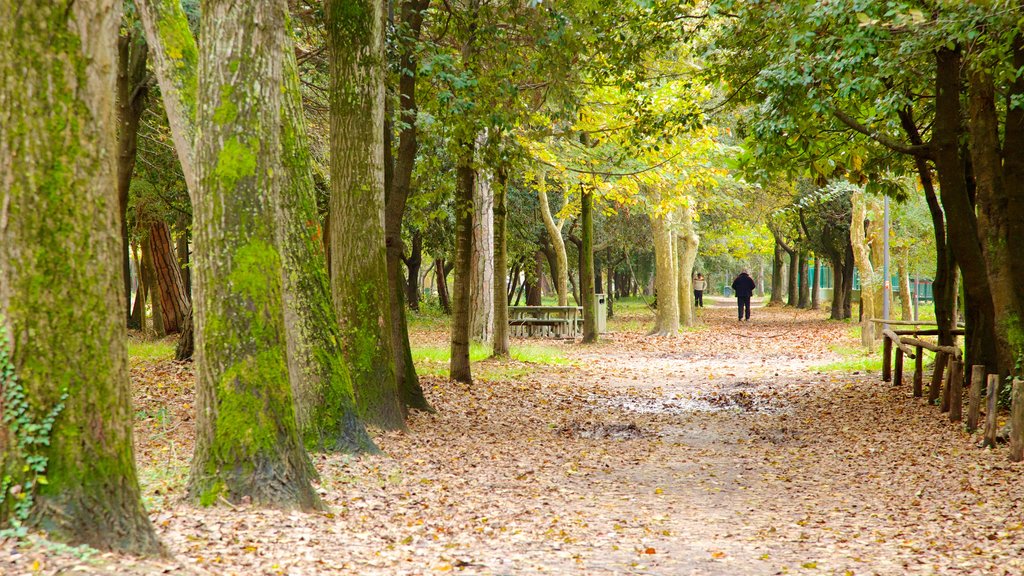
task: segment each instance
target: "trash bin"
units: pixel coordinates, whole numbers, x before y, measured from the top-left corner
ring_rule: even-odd
[[[722,294],[727,297],[732,296],[732,288],[728,286],[724,286],[722,289]]]
[[[607,298],[605,294],[595,294],[596,324],[596,329],[599,334],[607,332]]]

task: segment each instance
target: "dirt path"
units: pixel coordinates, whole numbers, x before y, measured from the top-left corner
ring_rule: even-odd
[[[1024,569],[1024,467],[1007,464],[1004,453],[976,450],[972,439],[927,407],[873,377],[819,372],[813,367],[836,357],[829,345],[850,340],[849,325],[825,322],[820,314],[757,309],[750,324],[736,322],[731,306],[702,309],[702,326],[675,339],[613,333],[597,346],[564,345],[575,366],[531,369],[528,377],[462,386],[439,379],[424,379],[437,414],[414,414],[409,433],[378,435],[385,457],[315,456],[328,513],[306,514],[261,510],[249,507],[197,509],[180,502],[191,446],[189,369],[170,363],[136,369],[136,408],[145,414],[170,409],[165,419],[141,418],[136,432],[148,507],[173,560],[145,561],[93,556],[84,560],[65,551],[0,543],[0,567],[12,573],[58,573],[81,565],[86,573],[286,574],[662,574],[666,575],[823,574],[1020,574]]]

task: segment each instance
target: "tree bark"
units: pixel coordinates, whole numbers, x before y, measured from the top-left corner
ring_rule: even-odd
[[[582,240],[579,255],[581,272],[580,287],[584,320],[583,327],[583,343],[597,343],[598,336],[595,278],[595,267],[593,245],[593,191],[581,185],[581,214]]]
[[[469,355],[471,308],[470,287],[472,270],[473,234],[474,191],[476,174],[472,164],[475,146],[473,138],[465,138],[461,144],[459,152],[456,183],[455,214],[456,231],[455,240],[455,256],[452,310],[450,377],[454,380],[466,383],[472,383],[472,378]]]
[[[998,373],[1000,368],[996,350],[995,317],[987,271],[979,239],[976,213],[969,194],[960,147],[961,128],[960,83],[961,60],[959,51],[944,47],[936,51],[936,109],[933,133],[936,166],[939,180],[940,198],[947,221],[949,246],[964,278],[966,333],[966,365],[984,364],[990,373]]]
[[[0,75],[0,260],[0,386],[4,391],[4,416],[0,429],[0,478],[10,475],[14,484],[2,483],[4,492],[17,485],[34,499],[27,521],[68,542],[136,554],[158,553],[161,549],[142,504],[133,454],[131,397],[126,346],[126,304],[123,291],[117,178],[115,96],[117,61],[116,41],[121,18],[120,1],[34,2],[30,8],[15,0],[0,0]],[[54,414],[51,430],[28,430],[21,417],[31,418],[36,425],[46,413]],[[12,525],[14,497],[0,501],[0,525]],[[6,416],[19,409],[14,394],[23,394],[24,412],[12,420]],[[44,435],[46,441],[29,440]]]
[[[190,498],[207,506],[223,498],[233,503],[246,500],[275,507],[314,509],[322,506],[310,483],[311,465],[301,443],[289,379],[284,318],[282,256],[277,246],[277,207],[283,170],[281,152],[282,57],[285,46],[286,5],[282,0],[258,3],[236,3],[229,0],[209,0],[204,3],[201,28],[203,41],[199,64],[199,136],[195,151],[198,187],[195,195],[196,295],[195,302],[197,387],[196,392],[196,440],[188,491]]]
[[[118,133],[117,189],[118,193],[121,236],[123,281],[128,312],[128,327],[137,328],[132,322],[131,309],[131,277],[129,246],[129,232],[127,218],[130,185],[136,161],[138,130],[139,123],[144,110],[148,91],[146,66],[147,58],[147,46],[144,38],[129,28],[127,33],[118,37],[117,103]]]
[[[413,363],[408,335],[406,301],[411,309],[418,309],[419,294],[414,285],[418,279],[418,268],[421,263],[417,231],[413,241],[413,252],[408,262],[409,274],[407,284],[403,286],[401,263],[404,251],[401,232],[408,197],[411,190],[411,180],[418,148],[416,86],[418,74],[416,51],[422,27],[423,12],[429,4],[429,0],[402,0],[400,15],[404,33],[398,37],[399,63],[402,72],[399,76],[399,113],[401,124],[393,172],[385,191],[385,236],[388,286],[388,301],[391,317],[391,333],[399,397],[402,405],[408,408],[433,411],[425,398]],[[391,141],[385,145],[385,152],[391,152]],[[391,129],[388,121],[387,137],[390,141]]]
[[[656,265],[655,277],[657,288],[657,303],[655,325],[650,333],[662,336],[674,336],[678,334],[679,328],[679,319],[675,257],[669,219],[667,215],[652,215],[651,219]]]
[[[412,242],[410,248],[410,255],[402,260],[406,264],[407,274],[405,284],[405,295],[408,308],[414,311],[419,311],[420,289],[420,272],[422,265],[422,234],[419,230],[415,230],[412,235]]]
[[[534,270],[533,281],[527,281],[526,296],[526,306],[540,306],[542,303],[542,289],[541,291],[543,272],[543,268],[545,257],[543,250],[537,250],[534,254]]]
[[[281,247],[289,376],[295,400],[297,422],[305,445],[309,450],[326,450],[352,453],[375,452],[376,448],[358,417],[351,373],[345,362],[340,325],[331,297],[331,287],[326,256],[321,238],[312,163],[303,108],[298,66],[289,30],[285,38],[281,130],[283,173],[278,209],[277,241]]]
[[[499,169],[496,174],[493,203],[494,286],[494,311],[493,356],[504,357],[509,355],[508,306],[510,295],[508,284],[508,271],[506,237],[506,216],[507,174],[504,169]],[[518,266],[516,266],[516,275],[518,278]]]
[[[677,238],[678,264],[677,274],[678,278],[678,306],[681,326],[693,326],[695,322],[695,313],[693,287],[692,282],[694,265],[699,245],[699,239],[694,226],[694,211],[692,207],[695,200],[690,198],[680,210],[679,214],[680,228]]]
[[[331,263],[332,294],[341,327],[342,348],[351,373],[359,413],[366,422],[385,429],[404,429],[403,411],[396,374],[396,360],[385,237],[384,122],[384,0],[330,0],[325,6],[331,73]]]
[[[149,243],[155,279],[153,286],[156,290],[154,301],[159,297],[165,333],[179,333],[183,330],[186,316],[190,313],[190,303],[180,273],[180,268],[173,250],[173,242],[169,226],[164,221],[156,221],[149,227]]]
[[[568,306],[568,259],[564,240],[561,233],[565,220],[561,219],[556,222],[551,211],[547,194],[547,185],[542,176],[537,188],[542,217],[556,258],[556,269],[552,269],[552,275],[555,280],[559,306]]]
[[[995,86],[990,72],[974,68],[970,75],[970,101],[971,155],[976,184],[977,216],[982,250],[985,258],[995,317],[1000,320],[996,323],[997,353],[1001,374],[1020,371],[1015,362],[1024,354],[1024,303],[1021,298],[1021,285],[1016,282],[1015,268],[1021,267],[1018,261],[1024,252],[1024,237],[1013,234],[1023,226],[1012,220],[1015,201],[1023,200],[1008,193],[1008,188],[1021,185],[1004,179],[1004,164],[1000,148],[1000,124],[995,105]],[[1024,152],[1004,147],[1007,156]],[[1024,130],[1008,123],[1006,128],[1012,135],[1013,130]],[[1006,120],[1013,120],[1011,111]]]
[[[910,251],[909,247],[901,247],[896,252],[896,260],[898,272],[900,288],[901,320],[906,321],[913,321],[913,303],[910,282]]]
[[[451,305],[447,284],[447,273],[448,269],[444,259],[435,259],[435,283],[437,287],[439,303],[443,313],[447,315],[452,314]]]
[[[769,302],[769,306],[782,306],[785,304],[783,290],[783,260],[785,252],[779,240],[776,237],[773,256],[771,295]]]
[[[851,195],[852,208],[851,225],[851,240],[854,251],[856,265],[860,274],[861,284],[861,344],[869,351],[874,350],[875,338],[875,330],[871,319],[876,317],[875,287],[877,283],[876,274],[870,258],[870,247],[866,238],[865,222],[868,217],[868,203],[863,192],[858,191]]]
[[[142,278],[151,302],[152,312],[153,335],[157,338],[163,338],[167,333],[164,322],[163,304],[156,276],[153,254],[151,231],[146,231],[142,241]],[[145,315],[144,307],[141,314]]]
[[[488,345],[492,344],[494,325],[495,286],[493,213],[494,197],[490,174],[485,171],[476,170],[473,209],[473,249],[471,261],[472,281],[470,285],[470,336],[473,341]]]
[[[821,306],[820,292],[821,274],[821,258],[819,254],[814,254],[814,267],[810,282],[811,300],[811,310],[820,310]]]
[[[789,257],[788,270],[787,293],[788,294],[787,305],[793,307],[797,307],[799,302],[799,290],[798,281],[800,268],[799,265],[801,251],[795,248],[791,250],[787,250]]]
[[[800,309],[808,309],[810,302],[810,287],[808,279],[808,254],[806,249],[802,249],[799,254],[798,267],[798,284],[799,295],[797,307]]]

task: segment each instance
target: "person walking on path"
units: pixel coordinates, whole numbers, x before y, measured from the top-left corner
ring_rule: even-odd
[[[706,281],[702,273],[698,273],[696,277],[693,281],[694,301],[695,307],[702,308],[704,307],[703,300],[703,293],[706,288]]]
[[[751,297],[756,286],[754,281],[748,274],[747,270],[743,270],[732,283],[732,288],[737,298],[739,321],[750,320],[750,315]]]

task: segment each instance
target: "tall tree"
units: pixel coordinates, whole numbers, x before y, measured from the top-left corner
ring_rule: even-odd
[[[494,322],[493,355],[499,357],[508,356],[509,352],[508,309],[509,305],[508,264],[506,235],[507,223],[507,201],[508,183],[507,170],[503,167],[497,170],[494,185],[494,205],[493,209],[494,229],[494,247],[495,251],[494,262]]]
[[[397,151],[391,185],[386,189],[385,234],[391,327],[400,400],[405,406],[413,409],[432,410],[424,396],[412,359],[403,294],[401,263],[403,257],[402,224],[411,187],[412,176],[418,148],[417,120],[418,114],[416,87],[419,70],[417,55],[425,11],[429,5],[429,0],[401,0],[399,41],[399,114],[400,126]],[[409,284],[413,282],[415,273],[410,266]]]
[[[494,324],[494,285],[495,281],[493,216],[494,198],[491,173],[487,170],[477,170],[476,184],[474,192],[473,233],[473,249],[471,260],[470,307],[470,334],[472,340],[486,344],[492,344]]]
[[[331,277],[332,293],[340,324],[345,358],[351,370],[359,414],[369,423],[387,429],[404,428],[403,407],[399,401],[389,300],[389,289],[384,231],[384,0],[329,0],[325,5],[328,46],[330,51],[330,94],[331,186],[330,205]]]
[[[286,7],[283,0],[253,3],[212,0],[203,5],[199,67],[197,135],[195,154],[198,189],[195,194],[196,294],[195,300],[197,387],[197,434],[188,491],[191,498],[208,505],[223,498],[236,503],[247,497],[260,504],[311,509],[321,505],[310,483],[311,468],[297,426],[288,371],[282,288],[282,255],[277,246],[277,209],[282,181],[281,116]]]
[[[593,191],[585,188],[581,192],[581,213],[582,239],[580,253],[581,268],[580,289],[584,319],[583,330],[583,343],[595,343],[598,339],[595,279],[595,270],[593,237],[594,233],[593,220]]]
[[[116,188],[115,94],[117,63],[116,43],[122,3],[112,0],[46,1],[27,7],[14,0],[1,0],[0,5],[0,85],[0,275],[0,383],[4,398],[0,442],[0,524],[25,520],[73,543],[136,553],[156,553],[160,548],[141,502],[134,459],[125,326],[126,305],[122,281],[119,210]],[[17,485],[32,509],[22,513],[10,495]]]

